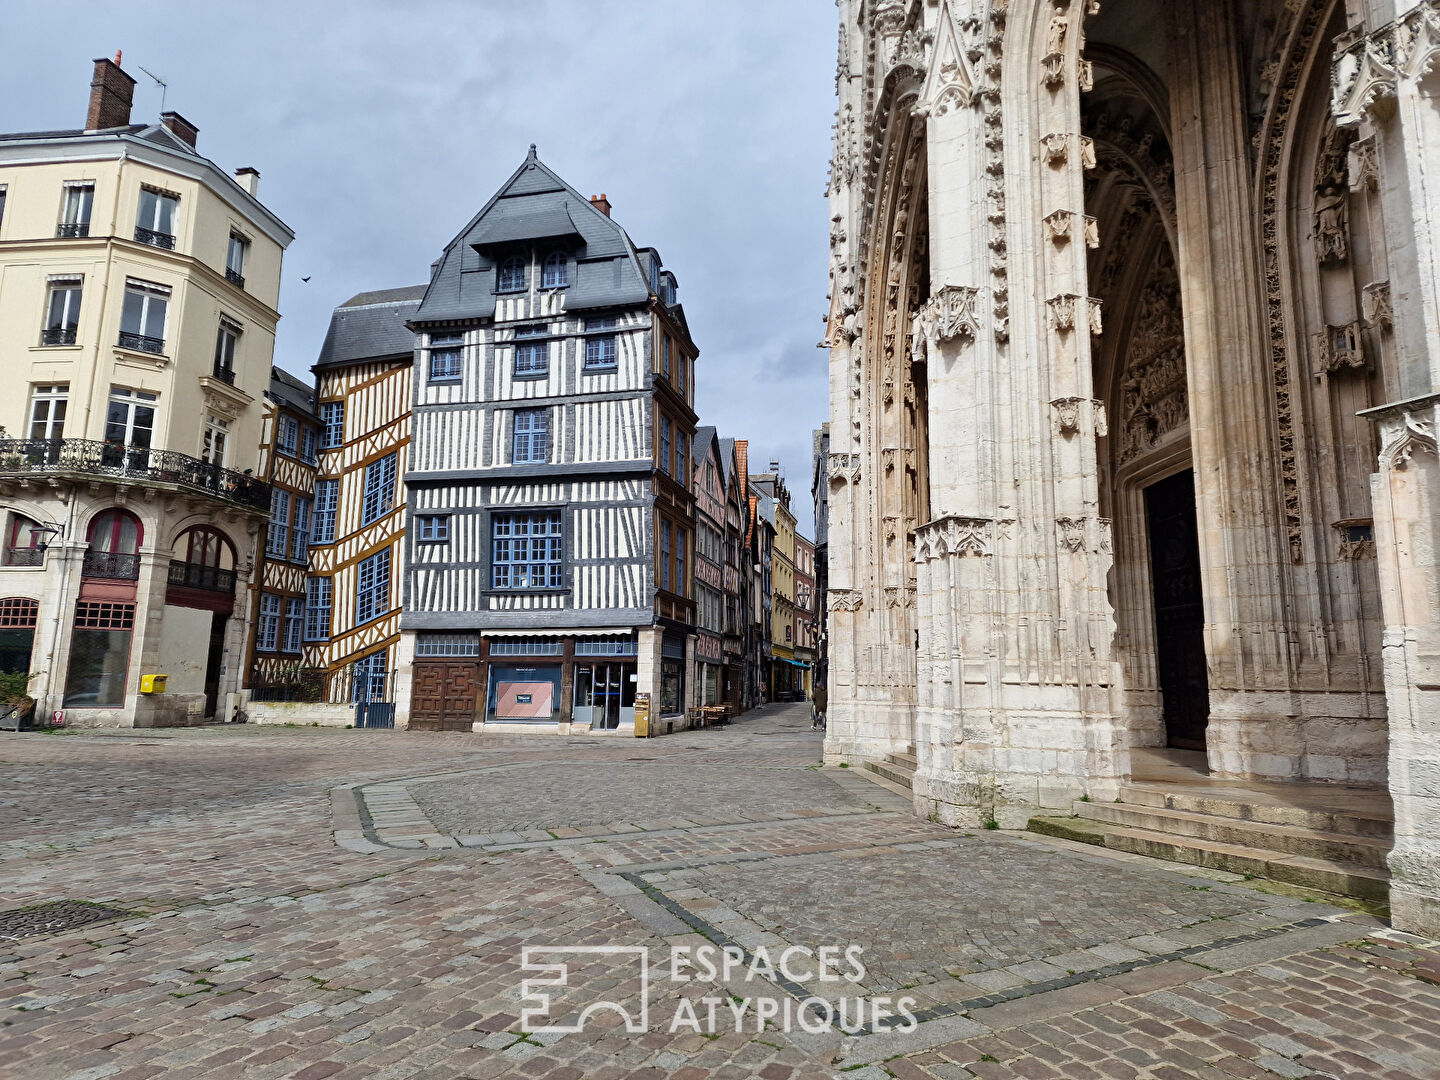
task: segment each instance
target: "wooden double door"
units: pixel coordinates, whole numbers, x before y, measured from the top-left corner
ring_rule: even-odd
[[[479,718],[479,700],[484,688],[484,665],[477,661],[416,661],[413,670],[410,725],[411,730],[440,731],[471,731],[473,723]]]

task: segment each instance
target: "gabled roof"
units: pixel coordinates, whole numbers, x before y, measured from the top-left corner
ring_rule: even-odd
[[[414,336],[407,326],[425,293],[425,285],[360,293],[335,309],[315,369],[374,360],[407,358],[413,355]]]
[[[533,241],[553,243],[573,259],[564,304],[569,311],[647,303],[652,291],[635,249],[622,227],[538,160],[533,144],[523,163],[446,247],[414,319],[418,322],[458,321],[493,318],[496,308],[495,260],[506,251]]]
[[[719,438],[718,446],[724,480],[727,488],[735,477],[738,471],[738,462],[735,455],[735,440],[731,438]]]
[[[693,440],[693,447],[692,456],[694,461],[698,462],[710,453],[711,446],[717,442],[715,426],[706,425],[697,427]],[[722,466],[722,479],[723,477],[723,464]]]
[[[281,406],[303,414],[314,416],[316,412],[316,391],[314,386],[276,366],[272,366],[271,379],[266,395]]]

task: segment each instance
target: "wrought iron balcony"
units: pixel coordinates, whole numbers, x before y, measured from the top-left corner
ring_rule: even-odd
[[[77,332],[75,328],[49,328],[42,331],[42,345],[49,346],[75,345],[77,337]]]
[[[84,554],[82,566],[82,576],[86,578],[128,581],[137,580],[139,571],[139,556],[135,554],[118,553],[90,550]]]
[[[176,560],[172,560],[169,567],[168,580],[169,585],[186,587],[228,594],[233,594],[235,590],[235,574],[233,570]]]
[[[89,236],[89,222],[75,222],[71,223],[59,223],[56,234],[58,238],[84,238]]]
[[[135,240],[141,243],[169,250],[173,250],[175,246],[175,235],[167,234],[137,226],[135,233]]]
[[[235,380],[235,373],[233,368],[227,367],[216,363],[213,370],[213,377],[228,384],[233,385]]]
[[[268,483],[177,452],[120,444],[74,439],[4,439],[0,441],[0,475],[67,474],[82,478],[120,478],[173,485],[227,502],[269,512],[272,491]]]
[[[3,565],[11,567],[37,567],[43,565],[45,553],[41,547],[5,548]]]
[[[118,347],[155,354],[163,354],[164,348],[164,339],[123,331],[119,334]]]
[[[240,272],[233,268],[227,267],[225,272],[227,280],[238,287],[243,289],[245,285],[245,278]]]

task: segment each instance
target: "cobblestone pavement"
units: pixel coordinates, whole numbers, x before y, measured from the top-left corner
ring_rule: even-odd
[[[291,1078],[600,1078],[1029,1078],[1440,1077],[1440,948],[1328,904],[1271,894],[1231,876],[1003,832],[956,833],[912,817],[905,802],[847,770],[816,769],[820,744],[800,706],[762,710],[728,728],[646,741],[265,728],[5,736],[0,758],[0,1077],[24,1080]],[[616,1010],[591,1011],[581,1032],[522,1032],[523,982],[545,973],[521,968],[524,948],[546,947],[569,966],[567,985],[542,987],[557,1023],[605,1000],[648,1022],[635,1033]],[[844,1032],[799,1004],[812,994],[811,1008],[856,1020],[860,1002],[909,997],[914,1030]],[[860,947],[857,982],[818,984],[812,963],[764,969],[784,948]],[[74,929],[32,934],[44,916],[7,920],[2,912],[65,899],[118,908]],[[670,947],[734,948],[739,967],[680,984],[669,979]],[[651,949],[648,969],[627,949]]]

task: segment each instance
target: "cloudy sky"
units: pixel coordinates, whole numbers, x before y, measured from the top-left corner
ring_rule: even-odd
[[[810,529],[810,432],[826,418],[825,352],[816,348],[826,307],[827,212],[823,197],[833,108],[835,10],[831,0],[245,0],[5,1],[5,32],[0,38],[0,131],[82,127],[93,58],[124,50],[124,68],[137,79],[135,121],[158,119],[162,100],[141,66],[169,82],[166,103],[200,128],[199,150],[225,169],[251,164],[262,173],[260,196],[298,235],[286,256],[276,361],[304,375],[319,350],[331,309],[358,291],[421,283],[443,247],[537,144],[541,159],[585,194],[605,192],[635,243],[656,247],[678,278],[688,319],[700,350],[697,409],[702,422],[751,441],[751,463],[783,462],[803,529]]]

